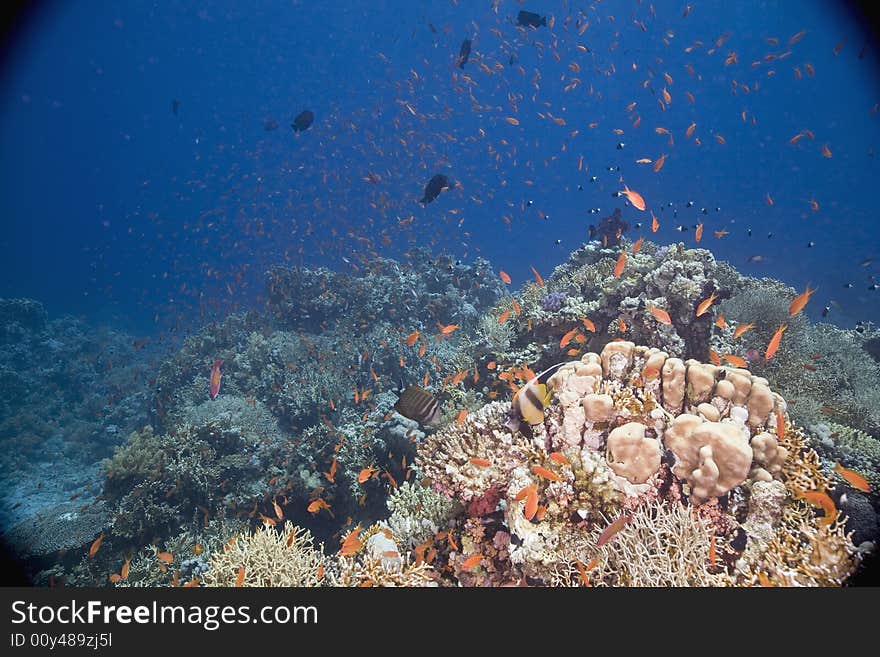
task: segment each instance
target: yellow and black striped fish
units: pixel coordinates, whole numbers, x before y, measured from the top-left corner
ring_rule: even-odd
[[[519,431],[522,422],[530,425],[541,424],[544,420],[544,411],[549,406],[551,394],[545,383],[539,383],[548,373],[566,363],[562,362],[551,366],[531,379],[514,395],[510,412],[505,426],[514,432]]]
[[[423,425],[433,425],[437,423],[439,416],[439,402],[431,393],[417,386],[408,386],[393,407],[398,413]]]

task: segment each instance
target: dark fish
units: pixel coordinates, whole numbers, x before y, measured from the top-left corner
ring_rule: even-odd
[[[425,188],[424,197],[419,202],[424,205],[431,202],[438,197],[442,190],[449,188],[448,178],[442,174],[436,174],[430,179]]]
[[[305,110],[296,116],[291,126],[295,131],[300,132],[305,130],[310,127],[314,119],[314,115],[312,111],[308,110]]]
[[[393,407],[398,413],[423,425],[432,425],[437,423],[439,412],[439,402],[431,393],[417,386],[408,386]]]
[[[271,131],[277,129],[279,124],[274,119],[269,119],[264,122],[264,131]]]
[[[467,63],[471,49],[471,43],[472,43],[470,39],[465,39],[462,43],[460,50],[459,57],[457,63],[459,67],[463,69],[465,63]]]
[[[175,99],[173,99],[172,104],[172,110],[174,115],[177,116],[178,114],[178,110],[181,104],[179,100]]]
[[[547,24],[546,18],[532,12],[522,10],[518,13],[517,20],[517,25],[525,27],[531,26],[536,28],[542,26],[546,26]]]

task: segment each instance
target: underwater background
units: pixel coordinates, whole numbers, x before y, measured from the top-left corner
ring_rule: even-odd
[[[0,522],[10,581],[39,585],[504,584],[710,585],[875,583],[880,479],[880,236],[875,209],[880,91],[875,18],[856,4],[814,0],[799,2],[543,1],[185,2],[46,3],[21,11],[7,30],[0,76],[0,213]],[[714,494],[697,493],[707,460],[627,437],[627,458],[664,456],[649,473],[614,468],[607,440],[625,420],[639,420],[662,438],[660,409],[721,425],[737,404],[750,411],[742,423],[752,444],[741,477],[724,470],[721,442],[712,443],[720,475]],[[602,353],[602,375],[561,368],[543,430],[502,431],[513,393],[555,362],[584,359]],[[666,387],[679,375],[659,361],[655,382],[648,352],[623,350],[627,376],[610,365],[616,342],[655,348],[698,374],[694,362],[711,363],[712,384],[702,393],[689,377],[677,406]],[[677,545],[667,573],[627,572],[652,523],[670,528],[654,551]],[[735,369],[751,372],[746,389],[768,389],[763,411],[716,388]],[[574,419],[561,392],[612,397],[615,410]],[[291,551],[289,572],[261,572],[255,552]],[[397,401],[410,385],[427,392],[411,409]],[[562,467],[561,481],[534,474],[534,468]],[[708,562],[700,573],[680,571],[694,559]],[[597,376],[590,391],[569,378]],[[755,437],[772,435],[773,447],[756,446]],[[578,439],[564,437],[580,421]]]

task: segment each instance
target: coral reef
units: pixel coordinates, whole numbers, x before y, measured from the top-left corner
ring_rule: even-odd
[[[416,466],[435,490],[466,504],[455,522],[460,548],[440,552],[461,585],[495,585],[526,578],[533,583],[556,584],[585,580],[611,585],[751,585],[767,579],[775,584],[840,585],[857,570],[860,557],[838,519],[816,514],[807,496],[833,489],[816,453],[807,447],[803,433],[787,421],[786,401],[769,387],[766,380],[743,369],[679,360],[661,351],[621,341],[562,365],[547,381],[554,397],[543,422],[515,434],[503,424],[510,405],[494,401],[456,425],[429,436],[419,447]],[[481,554],[478,567],[465,569],[463,555]]]

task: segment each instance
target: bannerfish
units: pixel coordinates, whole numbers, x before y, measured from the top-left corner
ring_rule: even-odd
[[[444,189],[448,189],[449,185],[447,177],[442,174],[436,174],[430,179],[425,188],[425,192],[423,197],[419,202],[424,205],[435,200]]]
[[[304,131],[310,127],[314,119],[314,115],[312,111],[308,110],[304,110],[295,117],[291,126],[296,132]]]
[[[514,433],[520,429],[523,422],[529,425],[541,424],[544,420],[544,412],[549,404],[551,394],[543,380],[550,372],[566,363],[561,362],[551,366],[538,374],[526,383],[520,390],[515,393],[505,426]]]
[[[222,361],[218,359],[214,361],[210,376],[210,384],[209,389],[210,397],[213,401],[218,396],[222,377],[221,369]]]
[[[470,39],[466,39],[462,42],[461,46],[458,60],[457,61],[458,67],[463,69],[465,63],[467,63],[471,49],[471,43],[472,43]]]
[[[522,10],[518,12],[517,21],[517,25],[525,27],[531,26],[536,28],[542,26],[546,26],[547,22],[546,17],[543,17],[536,13]]]
[[[438,422],[439,416],[439,402],[431,393],[417,386],[408,386],[403,392],[393,407],[398,413],[423,425],[432,426]]]

